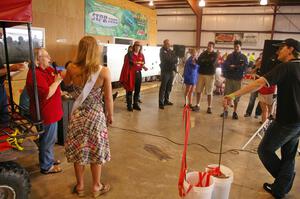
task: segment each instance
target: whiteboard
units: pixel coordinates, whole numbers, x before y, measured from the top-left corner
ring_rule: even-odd
[[[128,49],[128,45],[116,44],[106,44],[107,52],[107,65],[110,70],[111,74],[112,82],[120,81],[119,80],[120,76],[123,65],[124,60],[124,56],[126,55]],[[152,46],[143,46],[143,52],[145,59],[145,65],[148,69],[148,71],[142,71],[142,77],[146,77],[158,75],[160,74],[160,66],[159,68],[160,60],[159,55],[160,47]]]

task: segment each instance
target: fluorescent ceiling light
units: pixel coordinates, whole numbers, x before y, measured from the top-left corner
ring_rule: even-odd
[[[268,0],[260,0],[260,5],[267,5],[268,4]]]
[[[205,0],[200,0],[199,3],[199,7],[205,7]]]
[[[154,6],[153,0],[152,0],[149,2],[149,6]]]

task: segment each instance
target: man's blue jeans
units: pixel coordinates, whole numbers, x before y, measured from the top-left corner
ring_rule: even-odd
[[[299,139],[300,133],[300,123],[284,125],[274,121],[268,128],[259,146],[258,150],[258,154],[261,160],[265,167],[269,172],[275,179],[275,180],[272,186],[272,192],[274,196],[280,197],[284,197],[285,194],[289,192],[292,187],[295,173],[295,157],[297,153]],[[274,152],[281,147],[281,160]]]
[[[246,112],[247,114],[251,115],[254,107],[255,105],[256,98],[258,97],[258,91],[254,92],[253,91],[250,95],[249,101]],[[257,115],[255,116],[261,115],[261,108],[259,104],[259,102],[256,107],[255,115]]]
[[[44,129],[45,131],[44,133],[40,135],[39,142],[39,155],[40,169],[44,171],[48,171],[52,166],[55,160],[54,159],[54,146],[56,142],[57,138],[57,122],[47,125],[44,125]]]

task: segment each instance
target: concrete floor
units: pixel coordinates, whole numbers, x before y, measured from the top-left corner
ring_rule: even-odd
[[[177,145],[163,138],[151,136],[143,133],[163,136],[179,143],[183,143],[184,133],[184,127],[182,118],[183,102],[183,91],[182,86],[176,85],[173,90],[171,98],[175,105],[167,107],[163,110],[158,109],[158,87],[142,92],[142,111],[127,112],[124,97],[118,98],[115,103],[114,123],[109,129],[109,136],[112,156],[112,160],[103,167],[102,180],[111,184],[113,190],[99,198],[114,199],[121,199],[125,198],[136,199],[144,198],[151,199],[172,199],[179,198],[177,186],[183,146]],[[227,153],[222,156],[222,163],[234,171],[234,181],[232,185],[230,199],[272,199],[270,195],[263,190],[262,186],[263,182],[272,182],[272,178],[264,168],[256,154],[241,152],[239,154]],[[61,167],[65,170],[61,173],[52,175],[40,175],[38,167],[38,160],[36,156],[27,157],[26,159],[20,160],[31,173],[32,189],[30,199],[69,199],[78,197],[71,194],[71,188],[76,183],[72,164],[67,163],[64,154],[64,148],[60,146],[55,146],[56,157],[62,161]],[[213,115],[206,114],[206,99],[202,99],[200,113],[191,112],[191,132],[189,142],[203,144],[213,151],[218,152],[219,148],[222,121],[219,115],[222,110],[220,96],[214,96]],[[240,119],[235,121],[230,118],[225,121],[224,143],[223,150],[238,149],[249,139],[259,126],[259,120],[254,118],[244,118],[243,114],[248,102],[248,96],[244,96],[241,102],[238,111]],[[208,152],[199,146],[193,145],[188,147],[187,165],[189,169],[198,171],[203,170],[209,164],[218,162],[218,156]],[[300,177],[296,176],[293,189],[286,198],[291,199],[299,199]],[[85,198],[91,198],[89,192],[91,185],[91,174],[89,168],[86,168],[86,190],[88,194]],[[256,149],[260,139],[256,137],[253,142],[246,148],[251,150]],[[150,151],[153,147],[161,151],[157,153]],[[300,168],[298,163],[297,170],[299,174]]]

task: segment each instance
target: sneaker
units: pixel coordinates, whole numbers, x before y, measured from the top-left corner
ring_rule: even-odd
[[[209,106],[207,109],[207,113],[210,114],[212,114],[211,108]]]
[[[139,105],[138,104],[134,104],[133,107],[133,109],[140,111],[141,111],[141,109]]]
[[[237,120],[238,120],[238,116],[236,112],[233,112],[232,119]]]
[[[164,105],[161,105],[160,103],[159,108],[160,109],[164,109]]]
[[[245,113],[244,116],[245,117],[249,117],[252,116],[248,113]]]
[[[275,199],[283,199],[284,197],[274,195],[272,191],[272,184],[266,183],[264,183],[263,186],[264,190],[271,194]]]
[[[131,107],[127,107],[127,109],[129,112],[133,112],[133,108]]]
[[[221,115],[220,113],[220,117],[222,117],[227,118],[228,116],[228,111],[224,111]]]
[[[263,186],[264,190],[271,194],[272,194],[272,184],[266,183],[264,183]]]
[[[197,105],[196,105],[192,107],[192,111],[197,112],[201,111],[200,110],[200,107]]]
[[[169,101],[165,101],[164,104],[165,105],[173,105],[173,103]]]

